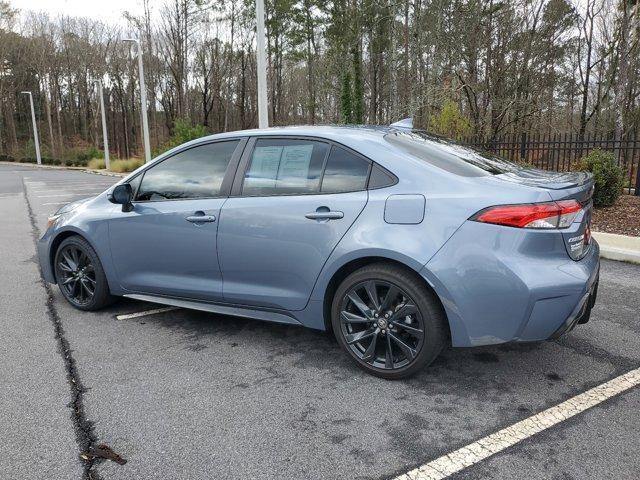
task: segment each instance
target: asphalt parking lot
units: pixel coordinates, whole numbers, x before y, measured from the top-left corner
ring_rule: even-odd
[[[0,432],[0,478],[111,479],[287,479],[390,479],[640,366],[640,266],[609,261],[602,261],[599,295],[589,323],[552,342],[473,349],[449,349],[428,369],[410,380],[391,382],[368,376],[351,364],[328,334],[301,328],[177,309],[149,315],[125,316],[159,307],[151,304],[123,300],[98,313],[79,312],[68,306],[55,286],[47,289],[40,279],[34,242],[46,226],[46,217],[64,203],[98,193],[118,179],[75,171],[42,169],[4,164],[0,166],[0,282],[0,316],[4,327],[0,342]],[[640,389],[635,387],[451,477],[468,479],[503,478],[553,479],[610,478],[637,479],[640,471]],[[111,460],[81,461],[82,451],[104,443],[128,461],[123,466]]]

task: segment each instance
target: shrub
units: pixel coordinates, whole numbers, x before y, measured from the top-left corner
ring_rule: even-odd
[[[86,167],[90,159],[102,157],[102,152],[93,146],[75,146],[67,151],[65,157],[65,165],[69,166]]]
[[[525,159],[517,159],[515,162],[518,166],[524,169],[533,169],[537,167],[534,164],[529,161]]]
[[[144,160],[135,158],[130,159],[116,160],[112,160],[110,163],[110,170],[114,172],[123,173],[131,172],[143,165],[144,165]]]
[[[449,100],[447,100],[444,104],[441,111],[437,114],[432,116],[430,122],[430,129],[436,133],[453,138],[469,134],[471,130],[471,126],[468,120],[460,110],[457,104]]]
[[[95,158],[99,157],[101,154],[100,150],[94,147],[90,147],[82,151],[81,151],[76,154],[76,158],[78,161],[88,163],[89,160]]]
[[[75,167],[83,167],[87,166],[87,160],[70,159],[65,161],[65,165]]]
[[[0,154],[0,161],[14,162],[16,160],[13,156],[5,154]]]
[[[105,169],[105,160],[102,158],[92,158],[94,159],[89,160],[88,165],[87,163],[88,168],[95,169]]]
[[[173,133],[169,140],[162,146],[160,153],[189,141],[208,135],[208,133],[205,127],[201,125],[192,126],[188,120],[181,119],[177,119],[174,124]]]
[[[43,165],[60,165],[63,163],[58,159],[54,159],[47,157],[41,157],[41,161]],[[18,162],[23,163],[31,163],[36,164],[37,162],[37,158],[35,157],[23,157],[18,159]]]
[[[616,164],[614,156],[611,152],[606,152],[599,149],[595,149],[578,161],[574,169],[581,171],[587,171],[592,173],[594,177],[595,187],[593,199],[595,207],[604,207],[614,205],[622,191],[624,179],[624,173],[622,168]]]
[[[46,157],[42,157],[42,163],[46,165],[60,165],[62,164],[61,160],[57,159],[50,158]]]

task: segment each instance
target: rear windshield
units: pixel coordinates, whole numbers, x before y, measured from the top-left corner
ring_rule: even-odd
[[[520,170],[521,168],[513,163],[491,154],[478,149],[420,131],[390,132],[383,137],[390,143],[416,158],[454,174],[467,177],[476,177],[500,174]]]

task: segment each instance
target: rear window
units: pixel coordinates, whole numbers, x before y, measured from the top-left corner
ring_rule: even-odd
[[[412,156],[451,173],[467,177],[476,177],[506,173],[521,170],[517,165],[487,152],[440,137],[417,131],[397,132],[385,134],[385,139],[389,142]]]

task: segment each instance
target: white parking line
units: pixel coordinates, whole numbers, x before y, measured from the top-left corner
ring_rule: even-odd
[[[640,367],[591,389],[568,400],[490,435],[395,478],[394,480],[440,480],[463,470],[532,436],[545,430],[636,386],[640,385]]]
[[[42,180],[33,181],[24,180],[27,185],[39,186],[44,185],[57,185],[61,184],[78,185],[88,185],[92,183],[91,180],[93,179],[78,179],[76,180]],[[103,182],[101,183],[106,183],[105,179],[97,179]],[[99,183],[98,181],[94,183]]]
[[[117,182],[111,180],[102,178],[104,179],[88,179],[84,180],[64,181],[65,180],[59,181],[48,181],[30,182],[26,182],[27,186],[39,187],[51,185],[65,185],[88,186],[93,185],[112,184]]]
[[[84,181],[82,182],[25,182],[26,186],[33,188],[56,187],[62,187],[66,186],[77,187],[84,187],[96,185],[104,185],[101,183],[93,183]],[[114,184],[110,183],[109,185]]]
[[[137,318],[145,316],[157,314],[180,309],[177,307],[166,307],[162,308],[155,309],[139,312],[128,314],[117,315],[116,318],[118,320],[123,320]]]
[[[82,183],[40,183],[36,184],[32,183],[26,183],[27,187],[34,190],[41,189],[53,189],[60,188],[58,189],[67,188],[73,189],[76,188],[107,188],[113,185],[113,183],[105,184],[96,184],[84,182]]]
[[[40,194],[45,193],[52,193],[59,192],[62,190],[66,190],[65,188],[59,187],[61,188],[45,189],[33,189],[32,192]],[[92,187],[73,187],[69,189],[75,192],[77,191],[90,190],[94,190],[100,187],[94,186],[90,186]]]
[[[59,197],[72,196],[85,195],[89,195],[103,193],[101,192],[82,192],[80,193],[68,193],[64,194],[44,195],[36,196],[36,198],[42,198]]]

